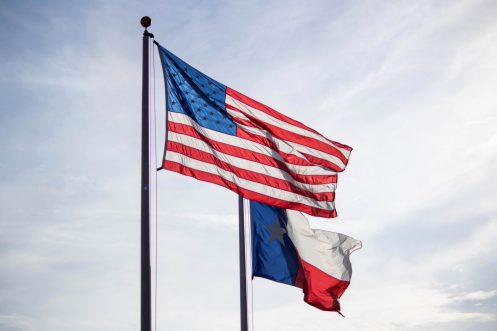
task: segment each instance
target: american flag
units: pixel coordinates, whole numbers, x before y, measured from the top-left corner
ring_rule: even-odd
[[[316,131],[212,79],[191,66],[161,46],[158,47],[166,81],[167,107],[167,141],[162,168],[226,187],[247,199],[256,201],[282,208],[298,210],[315,216],[328,217],[336,217],[334,202],[337,179],[337,173],[343,171],[347,164],[352,148],[326,138]]]

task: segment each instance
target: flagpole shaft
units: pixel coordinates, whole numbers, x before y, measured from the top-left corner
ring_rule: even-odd
[[[141,306],[141,313],[140,317],[141,321],[141,331],[151,331],[151,274],[150,251],[150,223],[149,200],[150,202],[149,191],[150,186],[149,179],[150,166],[149,157],[149,39],[151,35],[146,28],[150,26],[151,20],[147,17],[143,17],[140,22],[145,29],[143,36],[143,56],[142,79],[142,128],[141,151]]]
[[[244,214],[244,210],[243,197],[239,196],[238,202],[239,216],[239,254],[240,276],[240,313],[241,331],[248,331],[247,304],[247,295],[246,272],[245,245],[245,233]]]

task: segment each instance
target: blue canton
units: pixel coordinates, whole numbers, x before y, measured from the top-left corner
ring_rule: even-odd
[[[167,105],[169,111],[186,114],[192,118],[203,127],[221,132],[227,134],[236,135],[236,125],[226,111],[225,103],[226,93],[226,86],[207,76],[186,63],[164,48],[159,45],[159,51],[167,83]]]

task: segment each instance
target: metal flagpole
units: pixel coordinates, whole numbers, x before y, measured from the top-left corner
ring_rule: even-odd
[[[239,216],[239,255],[240,277],[240,313],[241,331],[248,331],[247,304],[247,295],[246,272],[245,245],[245,237],[244,214],[244,204],[243,197],[239,196],[238,202]]]
[[[142,79],[142,133],[141,156],[141,316],[141,331],[151,331],[151,274],[150,251],[150,227],[149,194],[150,189],[149,176],[150,167],[149,158],[149,38],[154,36],[146,30],[151,24],[151,19],[145,15],[141,20],[141,24],[145,29],[143,35],[143,65],[142,70],[143,74]]]

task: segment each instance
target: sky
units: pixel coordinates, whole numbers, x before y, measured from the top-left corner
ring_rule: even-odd
[[[340,175],[336,201],[338,219],[311,218],[311,226],[347,234],[364,242],[362,249],[352,254],[352,283],[341,299],[343,317],[335,313],[322,312],[304,303],[300,289],[256,278],[252,285],[254,330],[418,330],[497,330],[497,31],[497,4],[494,0],[438,1],[150,1],[27,1],[4,0],[0,2],[0,327],[2,331],[52,331],[135,330],[139,329],[141,76],[142,15],[150,15],[155,40],[207,75],[310,126],[330,138],[354,147],[347,170]],[[170,172],[159,171],[152,193],[154,283],[157,287],[157,330],[236,330],[239,326],[237,215],[237,196],[229,190]],[[164,135],[164,90],[159,58],[154,52],[151,81],[152,115],[156,120],[151,141],[156,141],[152,162],[159,165]]]

